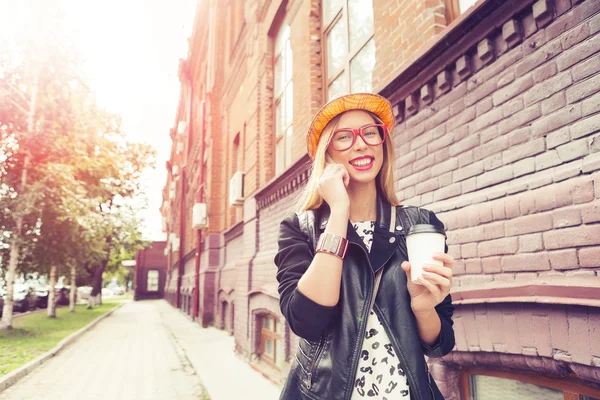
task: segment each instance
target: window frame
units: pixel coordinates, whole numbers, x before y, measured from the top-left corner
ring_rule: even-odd
[[[330,22],[326,26],[323,20],[324,14],[323,9],[325,0],[321,4],[321,26],[323,27],[321,37],[321,43],[323,58],[323,88],[324,100],[327,100],[329,96],[329,86],[346,71],[346,81],[348,92],[352,92],[351,63],[358,54],[363,50],[370,40],[374,40],[374,28],[370,35],[365,37],[364,41],[360,42],[355,51],[350,48],[349,19],[349,13],[348,0],[342,0],[342,6],[332,18]],[[333,73],[329,78],[327,39],[333,28],[337,24],[341,18],[345,18],[346,28],[344,32],[344,38],[347,50],[345,59],[341,68]]]
[[[273,118],[273,161],[274,175],[277,176],[283,173],[292,163],[293,156],[292,151],[292,141],[287,142],[286,134],[289,129],[293,130],[293,97],[294,93],[293,88],[293,50],[291,47],[291,26],[283,19],[272,38],[273,52],[272,56],[273,86],[272,114]],[[286,102],[291,100],[287,97],[287,91],[291,84],[291,89],[292,113],[289,117],[290,125],[286,126],[281,126],[281,132],[278,131],[279,124],[277,111],[280,106],[283,113],[287,113],[287,103],[283,103],[284,97]],[[290,79],[284,83],[283,87],[279,87],[279,93],[276,91],[278,83],[277,82],[281,77],[276,74],[277,69],[276,66],[278,61],[283,58],[280,73],[286,76],[287,72],[286,50],[288,41],[290,50],[289,61],[292,65]],[[283,151],[281,163],[281,169],[278,169],[278,157],[277,146],[283,139]],[[277,42],[284,29],[288,29],[288,36],[282,41],[281,50],[278,54]],[[290,153],[288,159],[287,154]]]
[[[149,292],[159,292],[160,290],[160,271],[157,269],[151,269],[147,271],[146,278],[146,291]],[[150,274],[153,272],[157,273],[156,274],[156,289],[151,291],[150,286]]]
[[[459,5],[460,0],[445,0],[446,10],[446,15],[447,25],[448,25],[458,18],[458,17],[464,13],[460,13],[460,3]],[[472,5],[466,9],[468,9],[472,7],[474,7],[477,2],[478,1],[474,1],[473,5]]]
[[[513,380],[548,388],[563,391],[564,396],[564,400],[579,400],[581,395],[596,398],[600,398],[600,391],[589,387],[581,383],[569,379],[551,378],[530,373],[518,372],[513,372],[497,370],[484,370],[468,368],[460,371],[460,378],[461,394],[462,400],[476,400],[471,397],[470,384],[469,376],[479,375]]]
[[[271,314],[264,314],[259,318],[260,334],[260,359],[266,362],[273,367],[278,368],[277,361],[277,341],[282,341],[281,335],[277,333],[277,329],[279,324],[278,318]],[[273,355],[271,356],[265,352],[265,346],[266,340],[264,339],[268,339],[272,341]],[[270,319],[273,324],[273,331],[264,328],[264,319]]]

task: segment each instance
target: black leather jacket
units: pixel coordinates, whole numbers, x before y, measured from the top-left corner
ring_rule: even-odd
[[[378,196],[377,215],[373,242],[370,254],[353,228],[349,224],[347,237],[349,244],[343,264],[340,299],[336,306],[328,307],[316,303],[305,296],[297,288],[298,281],[313,260],[316,241],[325,228],[329,217],[329,208],[325,205],[317,210],[294,213],[282,221],[280,228],[279,250],[275,258],[281,310],[293,332],[301,338],[287,380],[279,399],[348,400],[352,396],[359,354],[362,346],[370,301],[374,291],[374,275],[380,268],[384,269],[374,308],[404,368],[409,385],[412,400],[444,399],[428,371],[424,356],[442,357],[451,351],[455,343],[452,318],[454,307],[449,296],[435,308],[441,320],[441,332],[437,342],[430,346],[420,340],[407,289],[406,275],[399,265],[408,258],[404,234],[413,223],[429,223],[443,225],[433,212],[421,208],[398,206],[394,233],[389,232],[391,207]]]

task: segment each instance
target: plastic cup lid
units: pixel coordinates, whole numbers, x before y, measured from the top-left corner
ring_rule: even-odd
[[[439,225],[425,224],[415,224],[409,228],[407,235],[422,233],[437,233],[446,236],[444,229],[440,226]]]

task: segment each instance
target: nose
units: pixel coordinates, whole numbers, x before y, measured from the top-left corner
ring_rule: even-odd
[[[355,150],[363,150],[367,148],[368,147],[361,135],[357,134],[356,135],[356,139],[354,145]]]

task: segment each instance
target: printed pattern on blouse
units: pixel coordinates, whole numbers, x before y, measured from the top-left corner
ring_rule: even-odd
[[[371,309],[366,326],[366,330],[355,379],[354,388],[351,400],[361,399],[365,398],[370,399],[388,400],[397,399],[410,399],[410,392],[407,377],[388,337],[376,313]],[[373,243],[374,221],[364,221],[362,222],[351,222],[354,228],[363,241],[369,252]]]

